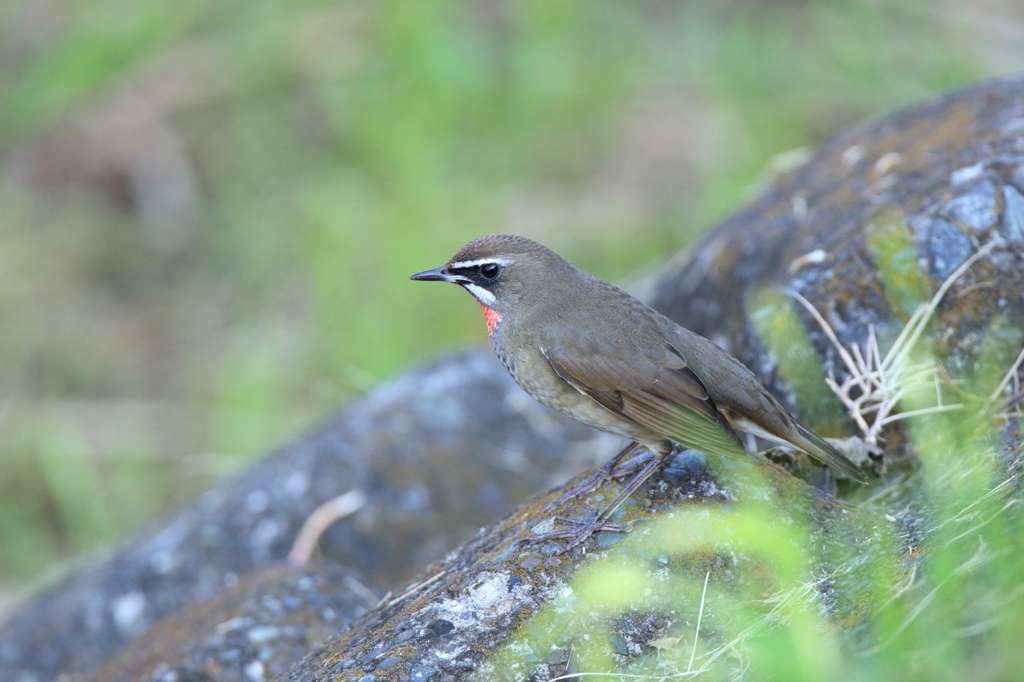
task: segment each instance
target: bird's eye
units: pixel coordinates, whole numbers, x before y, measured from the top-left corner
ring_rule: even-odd
[[[480,274],[487,279],[495,279],[499,274],[501,269],[500,266],[494,263],[488,263],[480,266]]]

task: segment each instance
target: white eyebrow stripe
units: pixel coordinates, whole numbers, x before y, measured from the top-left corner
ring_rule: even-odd
[[[482,303],[489,307],[493,305],[497,298],[489,291],[475,284],[469,283],[460,283],[460,285],[464,287]]]
[[[449,264],[447,267],[451,269],[458,269],[469,268],[487,264],[496,264],[502,266],[507,266],[512,262],[510,259],[500,258],[486,258],[470,261],[463,261]]]

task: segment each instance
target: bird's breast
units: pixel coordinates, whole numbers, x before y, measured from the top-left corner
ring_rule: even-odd
[[[502,363],[513,378],[525,392],[543,405],[568,416],[577,421],[597,429],[646,443],[658,442],[658,438],[646,429],[633,422],[604,408],[590,397],[580,392],[557,375],[539,349],[530,344],[503,343],[504,339],[492,336],[492,345]]]

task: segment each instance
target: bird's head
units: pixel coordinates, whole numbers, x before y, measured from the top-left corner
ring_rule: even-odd
[[[513,235],[490,235],[473,240],[464,246],[443,266],[415,274],[410,279],[418,281],[444,281],[460,285],[476,298],[484,310],[489,332],[492,337],[498,330],[503,320],[520,315],[536,306],[536,298],[544,292],[547,284],[571,275],[574,268],[569,263],[549,249],[529,239]]]

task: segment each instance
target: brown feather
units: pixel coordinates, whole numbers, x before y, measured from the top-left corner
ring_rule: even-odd
[[[744,450],[725,417],[718,410],[701,381],[686,365],[678,351],[670,348],[659,357],[653,353],[638,353],[629,358],[620,358],[611,353],[601,353],[600,344],[590,341],[584,353],[557,343],[560,338],[580,341],[580,333],[556,333],[548,337],[558,347],[542,349],[542,353],[556,373],[577,390],[591,397],[602,406],[645,427],[665,439],[712,454],[741,455]]]

